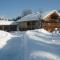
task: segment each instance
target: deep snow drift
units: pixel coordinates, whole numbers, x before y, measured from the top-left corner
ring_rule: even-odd
[[[0,30],[0,48],[1,48],[5,47],[3,46],[6,45],[7,42],[10,38],[11,40],[12,35],[10,33],[3,31]]]
[[[51,33],[43,29],[38,29],[34,31],[27,31],[27,35],[30,36],[28,37],[34,40],[40,41],[48,44],[53,44],[60,45],[60,34],[59,33],[55,33],[55,31],[54,31]]]
[[[60,34],[59,33],[55,33],[55,31],[51,33],[46,31],[47,30],[41,29],[36,29],[38,30],[28,31],[26,32],[27,38],[28,36],[27,41],[28,41],[26,47],[27,45],[27,52],[28,50],[27,55],[29,58],[26,60],[60,60]]]
[[[60,60],[60,33],[53,33],[55,32],[51,33],[50,33],[43,29],[38,29],[34,30],[30,30],[25,32],[15,31],[17,32],[10,32],[12,33],[3,32],[3,34],[1,30],[0,34],[1,36],[0,37],[3,39],[1,41],[5,43],[6,44],[1,45],[1,42],[0,44],[1,48],[0,46],[0,60]],[[5,37],[4,40],[2,37]],[[8,35],[5,34],[7,33]]]

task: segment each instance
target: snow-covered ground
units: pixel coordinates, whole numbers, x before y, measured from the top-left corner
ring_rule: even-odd
[[[58,33],[53,33],[55,32],[51,33],[50,33],[43,29],[39,29],[37,30],[32,31],[28,31],[27,30],[26,35],[29,37],[25,39],[27,39],[27,43],[26,47],[27,45],[27,49],[28,53],[27,51],[28,56],[27,54],[28,58],[27,60],[60,60],[60,34]]]
[[[6,45],[7,42],[10,38],[11,40],[12,35],[10,33],[2,31],[0,31],[0,48],[1,48],[5,47],[3,46]]]
[[[0,31],[0,42],[1,40],[2,39],[2,42],[6,43],[3,45],[0,43],[0,60],[60,60],[60,34],[58,33],[53,33],[55,32],[51,33],[50,33],[43,29],[37,29],[35,30],[31,30],[24,32],[20,32],[20,31],[8,33],[9,32],[4,32]],[[5,37],[3,38],[1,37]],[[6,35],[7,34],[9,35]],[[9,38],[6,38],[7,37]]]

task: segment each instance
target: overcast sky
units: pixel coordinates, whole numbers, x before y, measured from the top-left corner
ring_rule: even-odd
[[[26,10],[31,9],[34,11],[45,10],[43,11],[50,10],[60,9],[60,0],[0,0],[0,16],[7,16],[9,18],[13,18],[18,16],[21,15],[21,14],[24,9],[28,9]]]

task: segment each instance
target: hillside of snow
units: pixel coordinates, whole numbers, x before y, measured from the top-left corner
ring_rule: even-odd
[[[0,60],[60,60],[60,33],[53,33],[55,32],[51,33],[50,33],[43,29],[37,29],[35,30],[31,30],[24,32],[17,31],[15,32],[11,32],[9,33],[4,31],[0,31]],[[2,41],[3,44],[1,44]]]

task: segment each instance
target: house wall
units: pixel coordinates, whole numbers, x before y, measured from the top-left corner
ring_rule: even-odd
[[[20,22],[18,26],[19,26],[19,30],[24,31],[25,30],[29,30],[36,29],[40,28],[40,23],[37,19],[36,21],[28,21]]]
[[[56,28],[60,27],[59,26],[59,23],[53,23],[47,22],[43,22],[43,28],[48,31],[51,32]]]
[[[27,28],[27,22],[20,22],[19,24],[19,28]]]
[[[0,25],[0,30],[9,31],[17,31],[17,25]]]
[[[27,22],[20,22],[18,25],[18,29],[21,31],[23,31],[27,29]]]
[[[17,31],[17,25],[10,25],[9,27],[10,31]]]
[[[0,26],[0,30],[3,30],[3,26]]]

